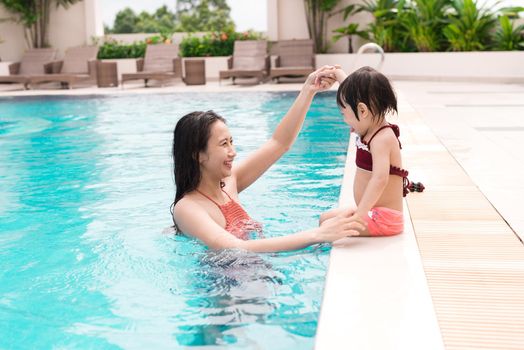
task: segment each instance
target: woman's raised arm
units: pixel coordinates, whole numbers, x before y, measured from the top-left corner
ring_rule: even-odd
[[[293,104],[275,130],[271,138],[266,142],[262,146],[233,168],[233,176],[236,177],[238,193],[252,184],[257,179],[286,152],[288,151],[295,141],[302,127],[307,112],[316,93],[322,91],[329,89],[335,81],[334,67],[328,66],[324,66],[309,75],[300,92]],[[322,73],[322,79],[318,78],[319,73]],[[329,75],[329,71],[333,71],[333,74]]]

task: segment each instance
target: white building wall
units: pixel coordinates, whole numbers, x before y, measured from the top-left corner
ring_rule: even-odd
[[[269,40],[274,41],[278,40],[278,0],[267,0],[267,35]]]
[[[83,2],[79,2],[67,9],[60,7],[53,12],[51,16],[51,20],[49,30],[49,40],[51,47],[58,49],[60,54],[63,54],[68,47],[90,44],[86,39],[85,6]]]
[[[16,61],[21,57],[21,53],[26,49],[23,27],[20,25],[10,21],[6,22],[0,22],[0,38],[2,41],[0,44],[0,59],[3,61]],[[0,18],[9,18],[13,16],[10,13],[6,11],[4,7],[0,4]]]
[[[309,37],[304,6],[304,0],[278,0],[278,40],[297,39],[308,39]]]
[[[309,34],[307,25],[304,0],[268,0],[268,36],[270,40],[303,39],[309,38]],[[333,30],[346,25],[351,22],[360,23],[362,29],[371,21],[370,14],[361,13],[349,18],[345,22],[343,19],[343,14],[339,13],[328,18],[326,24],[326,33],[328,45],[328,52],[333,53],[348,53],[348,38],[343,38],[336,42],[332,42]],[[343,8],[352,3],[356,0],[342,0],[333,12]],[[356,51],[363,42],[358,37],[353,38],[353,49]]]
[[[90,37],[103,35],[103,27],[100,14],[98,16],[98,0],[84,0],[73,5],[65,9],[62,7],[57,8],[52,6],[51,11],[49,29],[49,39],[51,47],[58,48],[60,56],[64,53],[66,48],[74,46],[88,45],[92,43]],[[4,22],[0,24],[0,36],[3,41],[0,45],[0,58],[4,61],[18,61],[22,56],[27,47],[24,37],[24,30],[22,25],[14,22]],[[13,15],[0,4],[0,18],[12,17]]]

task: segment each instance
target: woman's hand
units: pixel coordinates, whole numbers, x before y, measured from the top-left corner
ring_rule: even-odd
[[[336,78],[335,72],[338,66],[328,66],[326,65],[311,73],[308,77],[303,87],[314,93],[329,90],[333,84],[337,81]]]
[[[317,233],[317,238],[319,242],[333,242],[339,239],[350,236],[359,236],[365,229],[365,222],[357,216],[353,215],[352,210],[347,212],[343,212],[331,218],[324,221],[319,227]]]
[[[325,77],[329,78],[330,83],[333,78],[340,83],[341,83],[345,80],[347,76],[345,72],[342,70],[340,65],[335,65],[331,67],[335,68],[333,69],[326,70],[320,71],[318,71],[317,75],[317,79],[321,81],[325,79]]]

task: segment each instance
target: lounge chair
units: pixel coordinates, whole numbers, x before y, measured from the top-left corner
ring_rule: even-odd
[[[235,41],[233,56],[228,58],[228,70],[219,72],[219,82],[223,79],[232,78],[234,85],[236,78],[255,78],[257,83],[262,82],[269,74],[270,61],[267,52],[267,41],[263,40],[247,41]]]
[[[0,76],[0,83],[18,83],[23,84],[25,89],[28,89],[29,77],[33,75],[42,75],[46,73],[46,66],[45,65],[55,60],[57,51],[56,49],[48,48],[40,48],[36,49],[31,49],[25,52],[20,62],[16,62],[9,65],[9,71],[10,75]]]
[[[279,82],[281,78],[293,78],[295,81],[299,79],[304,82],[308,75],[315,70],[315,62],[314,45],[312,40],[283,40],[275,43],[272,51],[277,56],[275,62],[275,67],[271,68],[270,74],[270,78]]]
[[[146,87],[149,80],[158,80],[163,87],[165,81],[181,77],[181,59],[178,55],[179,51],[178,45],[172,44],[157,44],[155,45],[148,45],[146,49],[145,58],[137,60],[137,73],[130,73],[122,74],[122,88],[125,81],[132,80],[143,80]]]
[[[80,82],[91,81],[96,82],[96,71],[98,47],[94,46],[84,46],[82,47],[75,47],[67,49],[63,60],[53,62],[46,65],[46,69],[51,70],[51,74],[36,75],[29,77],[29,83],[31,88],[35,85],[40,83],[55,82],[60,82],[63,88],[64,87],[72,88],[73,84]]]

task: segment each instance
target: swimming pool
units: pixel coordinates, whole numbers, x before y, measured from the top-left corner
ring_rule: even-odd
[[[191,111],[213,109],[227,119],[241,159],[268,138],[280,119],[292,103],[297,93],[201,93],[111,96],[107,97],[61,97],[0,99],[0,349],[120,349],[173,349],[189,347],[255,349],[305,349],[313,347],[330,247],[320,245],[296,252],[275,254],[251,254],[237,251],[209,252],[194,240],[161,232],[171,224],[169,210],[174,194],[170,151],[173,128],[178,118]],[[339,114],[333,93],[325,93],[316,97],[299,138],[292,150],[261,179],[241,194],[241,201],[251,216],[264,224],[264,236],[272,237],[316,226],[319,214],[337,202],[348,141],[348,130]]]

